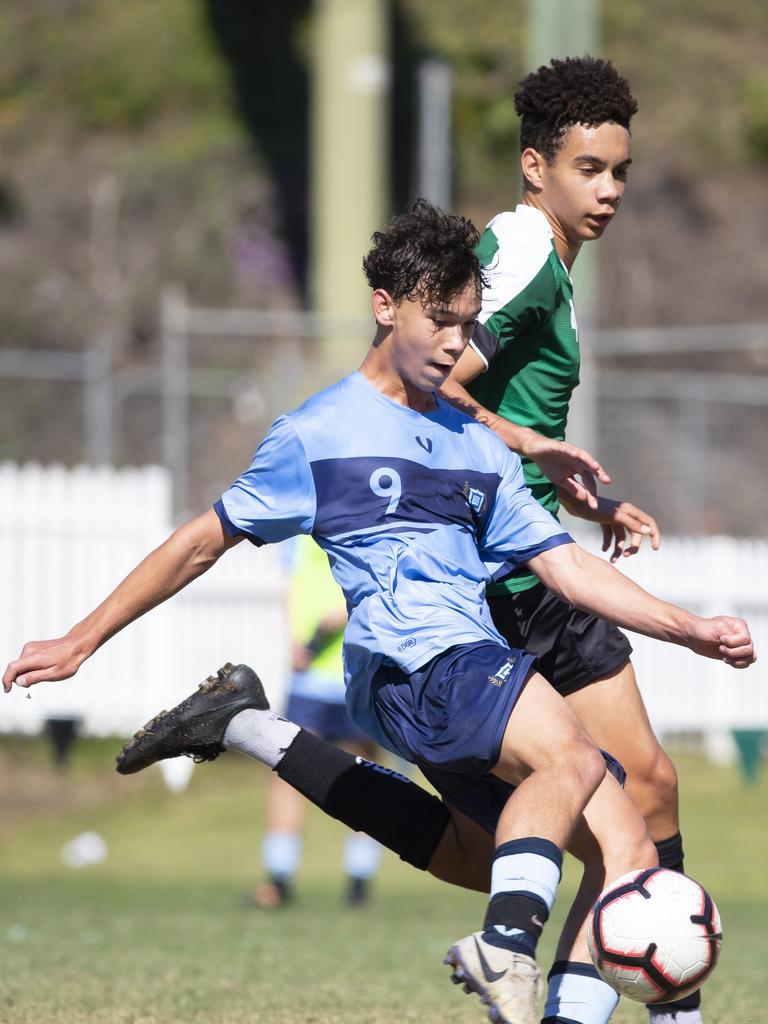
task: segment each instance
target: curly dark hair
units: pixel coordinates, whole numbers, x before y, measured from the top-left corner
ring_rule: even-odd
[[[446,214],[422,198],[418,198],[406,212],[393,218],[383,231],[376,231],[372,237],[373,247],[363,260],[363,267],[371,289],[385,289],[397,303],[404,299],[418,299],[425,305],[447,305],[469,284],[474,283],[479,292],[485,282],[483,272],[474,250],[480,234],[472,223],[461,216]]]
[[[554,59],[522,80],[514,97],[516,111],[521,118],[520,139],[521,152],[530,147],[541,153],[550,164],[554,161],[567,129],[577,124],[593,126],[613,121],[629,130],[630,122],[638,108],[627,81],[620,76],[610,61],[586,56],[576,58]]]

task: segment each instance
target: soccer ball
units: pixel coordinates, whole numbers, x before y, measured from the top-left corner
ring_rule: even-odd
[[[631,872],[617,879],[602,892],[593,908],[588,925],[588,941],[591,957],[600,976],[620,994],[642,1003],[650,1004],[677,1000],[697,990],[713,970],[718,960],[722,937],[719,913],[711,897],[697,882],[677,872],[661,868],[650,868]]]

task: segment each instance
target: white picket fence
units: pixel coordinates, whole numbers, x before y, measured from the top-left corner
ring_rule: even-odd
[[[746,618],[756,645],[759,660],[747,670],[735,670],[718,661],[698,657],[686,649],[628,632],[634,650],[633,661],[643,695],[655,728],[661,733],[693,731],[715,733],[730,729],[768,728],[768,688],[765,667],[768,663],[768,542],[761,540],[738,540],[722,536],[696,539],[663,538],[660,550],[654,554],[649,548],[618,563],[622,571],[649,592],[704,616],[726,613]],[[599,555],[598,532],[579,533],[578,540]]]
[[[173,706],[207,675],[227,661],[251,663],[259,671],[272,700],[280,700],[284,685],[287,644],[283,611],[284,579],[274,547],[256,548],[244,541],[191,586],[117,635],[84,664],[73,680],[35,686],[28,697],[16,687],[10,695],[0,695],[0,732],[36,733],[48,717],[78,717],[85,735],[128,735],[161,708]],[[3,666],[18,654],[24,641],[61,636],[103,599],[135,564],[171,532],[170,476],[164,469],[153,467],[131,470],[0,465],[0,658]]]
[[[258,669],[273,700],[280,700],[285,683],[287,642],[284,618],[284,580],[277,550],[269,546],[257,549],[244,541],[190,587],[119,634],[87,662],[73,680],[34,687],[28,700],[20,689],[0,698],[0,732],[37,732],[48,717],[80,717],[84,734],[127,735],[159,709],[170,706],[188,693],[194,684],[227,660],[248,662]],[[92,609],[150,549],[170,532],[170,482],[167,472],[157,467],[135,470],[46,468],[5,464],[0,465],[0,662],[16,657],[24,641],[59,636]],[[768,660],[768,542],[714,538],[691,540],[665,538],[660,552],[646,551],[621,563],[621,568],[652,592],[702,614],[731,612],[748,619],[759,650]],[[683,649],[632,635],[635,664],[652,719],[658,731],[720,731],[731,728],[768,728],[768,690],[761,661],[744,673],[698,657]],[[592,548],[597,530],[579,538]]]

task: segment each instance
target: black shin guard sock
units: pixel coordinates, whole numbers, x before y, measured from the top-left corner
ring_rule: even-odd
[[[677,832],[673,836],[655,843],[659,859],[659,866],[676,872],[683,873],[684,852],[681,834]],[[670,1012],[677,1010],[691,1010],[699,1008],[701,1001],[701,994],[698,990],[690,995],[672,1003],[655,1004],[654,1009]]]
[[[684,873],[683,865],[684,857],[682,838],[681,833],[677,832],[673,836],[655,843],[659,859],[659,866],[680,873]]]
[[[450,820],[450,815],[440,800],[400,774],[354,756],[301,729],[276,768],[277,774],[330,816],[344,823],[354,830],[364,832],[397,854],[403,860],[422,870],[426,870]]]

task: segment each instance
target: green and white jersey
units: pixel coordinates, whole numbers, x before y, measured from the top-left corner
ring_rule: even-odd
[[[476,249],[489,283],[483,292],[479,324],[470,343],[486,364],[486,371],[471,384],[470,391],[486,408],[521,426],[527,426],[550,438],[564,440],[570,398],[579,381],[580,352],[571,278],[557,253],[551,228],[545,216],[537,209],[521,204],[512,212],[500,213],[489,223]],[[555,516],[559,508],[555,487],[531,460],[523,459],[525,478],[535,498]],[[534,575],[522,570],[503,583],[490,586],[489,593],[520,592],[539,582]]]

